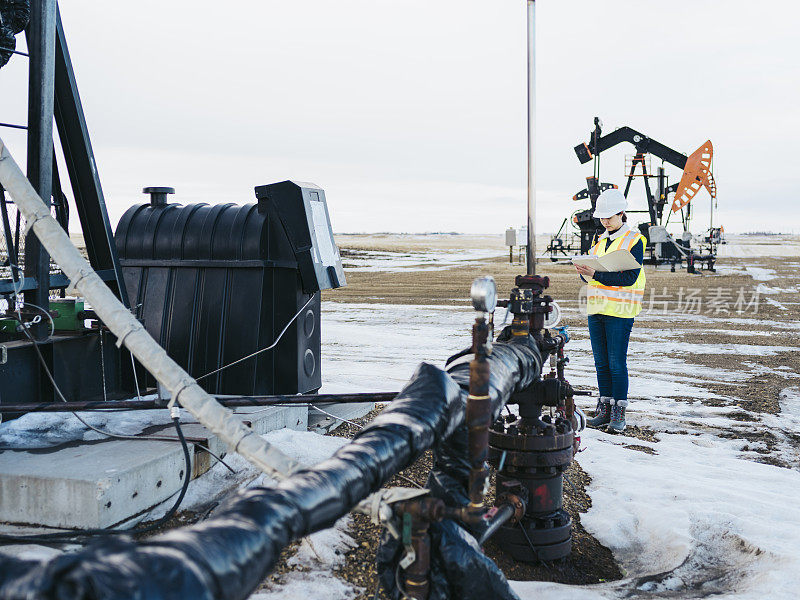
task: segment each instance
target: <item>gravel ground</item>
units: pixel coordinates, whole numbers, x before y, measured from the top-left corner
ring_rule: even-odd
[[[584,490],[591,480],[576,462],[567,469],[564,493],[565,508],[573,518],[573,552],[569,557],[555,562],[529,565],[515,562],[489,541],[484,550],[500,567],[510,579],[552,581],[563,583],[585,584],[620,579],[622,575],[613,558],[610,551],[584,530],[580,521],[580,514],[591,506],[591,500]],[[345,567],[337,572],[338,576],[365,590],[357,599],[387,598],[378,589],[378,577],[375,565],[375,558],[381,531],[367,516],[355,514],[348,533],[356,540],[357,546],[347,553]],[[413,483],[423,487],[432,465],[432,456],[428,451],[420,460],[391,480],[385,487],[408,486]],[[359,429],[349,424],[344,424],[332,434],[351,438]],[[383,408],[379,407],[358,421],[362,426],[372,420]],[[652,437],[639,428],[633,428],[628,434],[631,438],[642,434],[648,439]],[[494,498],[490,494],[489,503]]]

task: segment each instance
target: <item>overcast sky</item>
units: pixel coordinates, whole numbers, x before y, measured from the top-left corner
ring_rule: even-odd
[[[438,231],[497,232],[525,221],[526,41],[524,0],[320,0],[216,2],[62,0],[62,16],[109,209],[114,223],[129,205],[143,201],[142,186],[173,185],[178,202],[252,202],[255,185],[290,179],[313,182],[325,188],[335,231]],[[688,155],[709,138],[715,146],[715,175],[719,192],[719,221],[730,231],[771,230],[800,232],[797,149],[800,132],[800,71],[796,38],[798,3],[790,1],[537,0],[537,146],[538,232],[553,231],[568,214],[587,205],[570,200],[591,173],[591,165],[580,165],[571,148],[588,139],[594,115],[602,118],[606,132],[625,124]],[[25,122],[27,60],[16,55],[0,73],[0,122]],[[622,145],[603,154],[600,179],[623,185],[624,158],[634,148]],[[703,189],[696,198],[695,232],[708,226],[709,196]],[[21,161],[24,157],[24,135],[4,128],[1,134]],[[634,208],[644,208],[642,181],[636,181],[631,197]],[[678,182],[679,172],[670,168],[671,182]]]

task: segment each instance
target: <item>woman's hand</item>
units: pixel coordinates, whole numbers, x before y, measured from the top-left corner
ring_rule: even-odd
[[[576,269],[578,273],[591,279],[595,273],[595,269],[588,266],[582,265],[575,265]]]

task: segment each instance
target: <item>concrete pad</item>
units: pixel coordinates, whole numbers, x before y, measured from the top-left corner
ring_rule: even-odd
[[[273,406],[264,408],[252,407],[236,408],[237,415],[260,435],[279,429],[287,428],[304,432],[308,428],[309,409],[305,406]]]
[[[164,501],[178,491],[182,485],[185,466],[181,444],[173,442],[126,440],[98,440],[33,451],[7,451],[0,453],[0,521],[26,524],[76,528],[104,528],[124,521]],[[308,421],[308,409],[304,406],[258,408],[250,407],[237,410],[239,418],[259,434],[286,427],[305,431]],[[215,459],[191,442],[198,442],[222,458],[227,450],[220,440],[199,424],[187,423],[182,427],[189,443],[193,477],[199,476],[213,466]],[[176,432],[166,429],[153,435],[174,436]]]
[[[0,457],[0,520],[18,523],[38,524],[61,527],[100,528],[111,526],[163,501],[180,488],[185,467],[181,444],[165,442],[114,440],[100,443],[63,448],[54,451],[18,452],[4,452]]]
[[[338,404],[322,403],[318,405],[325,413],[313,408],[309,408],[308,421],[308,430],[320,433],[326,433],[332,431],[343,423],[343,420],[352,420],[360,418],[364,416],[374,409],[375,403],[354,403]]]

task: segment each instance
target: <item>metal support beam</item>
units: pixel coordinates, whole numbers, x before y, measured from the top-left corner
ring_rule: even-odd
[[[52,186],[54,86],[55,72],[55,42],[56,0],[32,0],[30,23],[26,32],[27,43],[30,56],[29,71],[27,162],[27,176],[33,187],[46,205],[50,205]],[[34,233],[28,232],[25,242],[25,259],[24,272],[26,277],[30,276],[41,282],[49,281],[49,256]],[[24,293],[25,301],[47,309],[49,291],[47,287],[42,286]],[[47,331],[45,323],[33,327],[33,335],[38,339],[43,339]]]
[[[3,223],[3,233],[6,243],[8,261],[14,279],[18,279],[18,272],[17,268],[18,262],[17,250],[11,228],[4,188],[0,184],[0,211]]]
[[[536,273],[535,220],[536,197],[535,190],[535,62],[535,0],[527,0],[527,84],[528,136],[527,143],[528,161],[527,204],[528,211],[527,238],[527,274],[532,275]]]
[[[17,292],[34,290],[38,288],[38,279],[31,277],[27,277],[15,283],[13,279],[6,279],[0,280],[0,294],[9,294],[15,291]],[[69,279],[62,273],[54,273],[49,279],[49,285],[47,289],[64,289],[68,287],[70,283]],[[98,276],[110,286],[115,279],[115,274],[113,270],[97,271]]]
[[[644,157],[642,155],[641,162],[643,173],[643,180],[646,192],[646,196],[648,205],[648,210],[650,218],[650,225],[658,225],[659,223],[657,219],[655,200],[652,193],[649,182],[650,173],[648,174]]]
[[[117,276],[106,282],[127,308],[129,302],[115,248],[115,244],[86,122],[59,12],[56,8],[55,81],[55,119],[65,159],[90,264],[97,271],[113,270]]]

